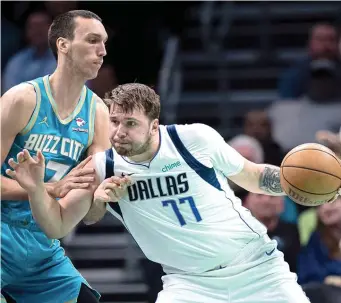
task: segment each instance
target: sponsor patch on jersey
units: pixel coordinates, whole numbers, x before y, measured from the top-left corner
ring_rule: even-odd
[[[84,128],[82,128],[85,124],[86,126],[86,121],[79,117],[78,116],[75,120],[78,127],[76,127],[72,128],[73,131],[82,132],[88,133],[88,129]]]

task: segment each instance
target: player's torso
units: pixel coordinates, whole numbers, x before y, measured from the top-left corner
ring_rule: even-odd
[[[85,154],[88,146],[92,143],[95,113],[95,101],[93,93],[85,87],[84,87],[78,104],[74,111],[66,119],[61,119],[57,113],[57,107],[51,93],[47,76],[29,82],[34,85],[37,96],[37,102],[36,107],[27,126],[21,133],[17,135],[2,168],[2,175],[8,166],[8,160],[12,157],[15,159],[18,152],[27,149],[34,156],[39,149],[44,153],[46,168],[44,182],[56,182],[63,178],[77,163]],[[2,201],[1,207],[2,213],[2,217],[6,220],[24,222],[34,224],[31,214],[29,203],[25,202]]]
[[[110,203],[107,209],[115,215],[120,214],[124,223],[146,255],[151,259],[162,264],[184,270],[197,272],[212,268],[218,264],[234,257],[236,253],[250,241],[266,230],[246,212],[229,187],[223,174],[212,168],[212,164],[209,158],[190,151],[199,162],[195,161],[177,149],[164,126],[160,126],[161,140],[160,148],[154,159],[147,165],[131,164],[122,157],[114,153],[114,173],[118,176],[129,173],[135,183],[128,188],[128,194],[118,203]],[[252,226],[248,226],[245,220],[249,220]]]

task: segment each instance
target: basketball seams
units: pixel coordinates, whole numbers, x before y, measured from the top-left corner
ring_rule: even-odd
[[[306,167],[302,166],[284,165],[286,166],[280,166],[283,168],[298,168],[300,169],[313,171],[325,174],[336,178],[341,181],[341,178],[340,177],[335,175],[328,172],[323,171],[316,169]]]
[[[328,195],[334,193],[336,194],[338,190],[337,189],[331,192],[327,193],[315,193],[306,191],[301,189],[289,182],[285,176],[284,177],[284,173],[282,173],[283,179],[292,187],[304,193],[306,193],[314,195]],[[286,194],[288,195],[287,192]]]
[[[311,151],[313,150],[323,152],[333,157],[341,168],[341,163],[339,159],[332,153],[330,153],[322,149],[314,148],[303,148],[305,149],[300,149],[293,152],[288,155],[283,159],[282,163],[285,163],[283,162],[289,158],[289,157],[298,152],[306,151],[310,150]]]

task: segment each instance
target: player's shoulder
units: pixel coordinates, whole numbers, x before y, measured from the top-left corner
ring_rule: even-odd
[[[181,141],[185,146],[185,147],[191,151],[196,151],[210,148],[211,144],[215,142],[219,142],[223,140],[219,133],[213,128],[205,124],[199,123],[195,123],[191,124],[175,124],[174,126],[177,133]]]
[[[94,95],[95,100],[96,104],[96,112],[104,116],[108,116],[109,114],[109,110],[107,106],[103,100],[103,99],[98,96],[97,94],[93,93]]]
[[[176,123],[175,128],[180,138],[183,138],[187,140],[193,140],[208,141],[210,140],[218,135],[219,136],[218,132],[213,128],[205,124],[199,123],[194,123],[192,124],[177,124]]]
[[[3,95],[1,99],[3,104],[20,108],[20,110],[28,111],[33,110],[36,104],[36,92],[34,86],[30,84],[25,82],[17,85],[11,88]]]

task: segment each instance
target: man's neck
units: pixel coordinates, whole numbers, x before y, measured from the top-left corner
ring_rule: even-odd
[[[50,76],[50,85],[53,97],[57,105],[59,110],[63,111],[67,111],[73,109],[77,104],[79,100],[83,87],[85,83],[85,79],[76,75],[70,70],[67,68],[57,68],[55,72]]]

